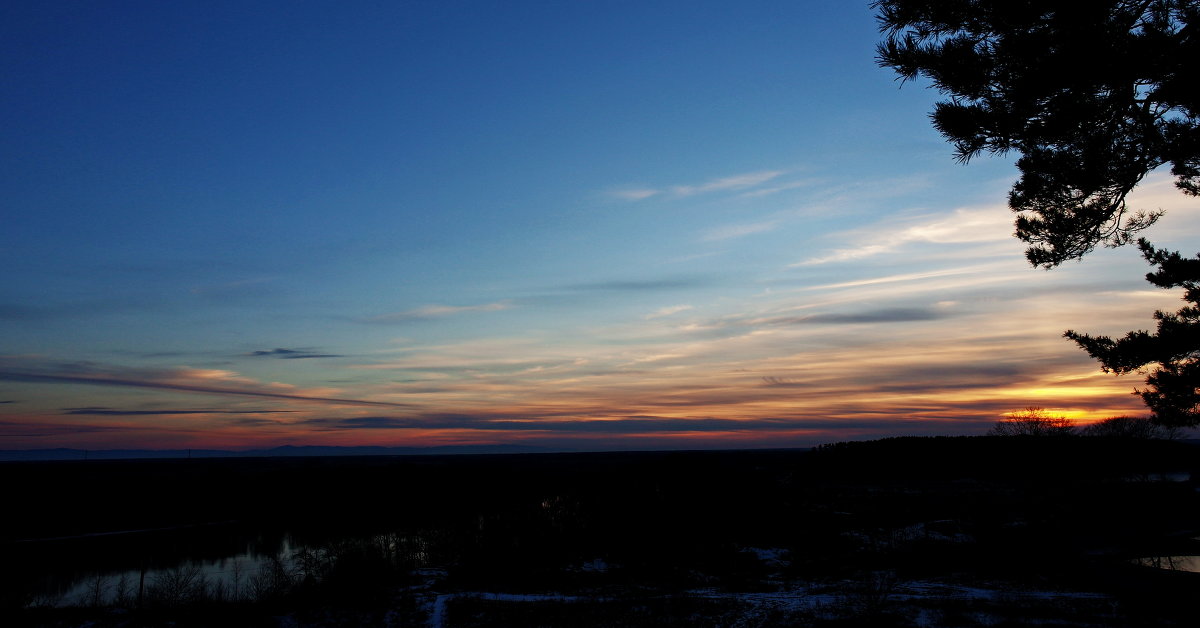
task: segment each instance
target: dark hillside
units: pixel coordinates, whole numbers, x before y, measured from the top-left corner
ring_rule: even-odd
[[[828,445],[813,450],[713,451],[512,455],[31,462],[0,464],[10,514],[0,524],[0,540],[11,567],[4,575],[8,609],[27,603],[10,595],[35,583],[82,577],[108,570],[170,569],[186,560],[213,560],[247,551],[274,557],[290,546],[288,560],[324,557],[269,590],[280,605],[298,594],[306,603],[379,605],[397,590],[411,590],[429,568],[441,574],[437,590],[582,595],[690,595],[700,588],[724,593],[773,590],[790,583],[827,584],[887,580],[960,586],[1000,581],[1005,587],[1096,591],[1156,600],[1165,591],[1194,586],[1196,574],[1148,570],[1128,563],[1135,557],[1200,554],[1200,505],[1193,476],[1200,466],[1195,445],[1163,441],[967,437],[959,438],[902,438]]]

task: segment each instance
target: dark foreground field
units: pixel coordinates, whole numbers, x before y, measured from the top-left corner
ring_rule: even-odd
[[[1021,626],[1033,623],[1079,626],[1193,626],[1200,574],[1174,568],[1200,553],[1199,447],[1178,442],[1064,438],[902,438],[796,450],[464,456],[103,461],[0,463],[7,504],[0,528],[0,625],[211,625],[572,626]]]

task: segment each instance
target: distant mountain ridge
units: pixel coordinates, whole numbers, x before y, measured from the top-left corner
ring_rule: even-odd
[[[343,446],[301,446],[286,445],[272,448],[247,450],[185,449],[154,450],[150,449],[123,449],[91,450],[64,448],[21,450],[0,450],[0,462],[27,461],[115,460],[126,459],[183,459],[251,457],[283,457],[421,455],[538,453],[561,452],[565,449],[520,445],[454,445],[427,447]]]

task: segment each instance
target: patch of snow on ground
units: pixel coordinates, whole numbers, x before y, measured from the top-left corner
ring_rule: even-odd
[[[428,624],[430,628],[444,628],[445,622],[445,610],[448,602],[456,598],[468,598],[493,601],[512,602],[544,602],[548,601],[565,602],[573,602],[591,599],[583,597],[558,594],[519,594],[484,592],[466,592],[460,593],[438,594],[435,600]]]
[[[728,592],[715,589],[696,589],[688,591],[688,595],[700,598],[737,601],[759,609],[788,612],[806,612],[822,614],[854,602],[855,596],[850,581],[816,586],[793,586],[783,590],[766,592]],[[885,598],[899,602],[919,602],[923,600],[963,600],[995,602],[1007,599],[1049,600],[1058,598],[1097,599],[1107,597],[1102,594],[1089,592],[1017,591],[960,585],[931,581],[898,582],[891,591],[883,594]],[[428,624],[430,628],[445,628],[446,605],[453,599],[462,598],[506,602],[565,602],[596,601],[597,597],[548,593],[532,593],[528,594],[481,592],[431,593],[432,603]],[[939,613],[935,610],[917,608],[914,620],[917,626],[937,626]],[[1000,621],[999,617],[977,612],[976,620],[984,625]],[[768,558],[777,558],[779,554],[768,554]],[[772,550],[759,550],[767,554]]]
[[[580,568],[582,571],[592,573],[602,573],[608,571],[609,565],[602,559],[598,558],[591,561],[583,563]]]

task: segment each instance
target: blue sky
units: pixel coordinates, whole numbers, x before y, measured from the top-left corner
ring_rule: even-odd
[[[118,5],[7,2],[0,15],[0,60],[5,72],[0,160],[6,233],[0,257],[0,434],[15,448],[54,446],[253,446],[277,444],[416,444],[523,442],[563,448],[796,445],[904,433],[979,433],[1006,412],[1040,404],[1083,421],[1140,410],[1131,379],[1108,376],[1059,334],[1066,328],[1109,334],[1150,325],[1154,308],[1176,309],[1179,295],[1150,289],[1135,250],[1104,251],[1049,273],[1026,267],[1003,198],[1015,174],[1010,158],[982,158],[962,167],[927,121],[937,93],[874,66],[876,26],[866,3],[681,2],[125,3]],[[1159,244],[1186,248],[1200,229],[1186,210],[1196,205],[1154,174],[1138,193],[1148,206],[1174,209],[1150,235]]]

